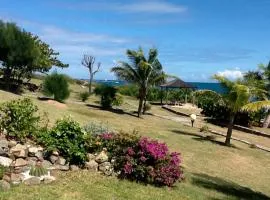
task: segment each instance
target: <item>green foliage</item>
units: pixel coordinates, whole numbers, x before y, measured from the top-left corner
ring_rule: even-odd
[[[73,120],[69,117],[57,121],[56,124],[51,130],[45,131],[37,136],[37,139],[39,143],[43,144],[46,148],[48,152],[52,152],[53,150],[57,150],[64,158],[72,164],[83,164],[86,160],[85,138],[84,132],[79,123]]]
[[[206,124],[204,125],[200,128],[200,132],[207,133],[211,130],[209,128]]]
[[[121,106],[123,104],[124,100],[124,98],[121,94],[117,93],[116,94],[114,100],[113,99],[112,105],[117,106]]]
[[[145,111],[150,111],[151,109],[151,104],[150,103],[146,103],[145,105],[145,109],[144,107]]]
[[[0,179],[1,181],[6,171],[6,167],[5,167],[1,165],[0,166]]]
[[[116,133],[104,132],[104,133],[96,135],[92,135],[86,142],[88,151],[95,153],[95,152],[99,152],[104,148],[106,148],[108,152],[110,158],[119,156],[119,155],[123,154],[123,150],[131,146],[134,146],[138,141],[140,137],[139,136],[136,130],[132,134],[124,132],[120,131],[122,132]]]
[[[129,85],[118,86],[118,92],[123,95],[134,97],[136,97],[137,99],[138,95],[138,86],[134,84],[127,84]]]
[[[106,109],[111,108],[114,103],[115,101],[116,103],[116,94],[117,90],[116,88],[111,86],[105,85],[101,84],[103,85],[99,85],[95,88],[94,92],[96,95],[100,95],[101,99],[100,103],[102,107],[102,108]]]
[[[65,67],[69,66],[63,63],[57,59],[58,53],[49,47],[49,45],[43,42],[36,36],[20,28],[13,23],[5,23],[0,20],[0,60],[2,63],[1,67],[3,72],[3,78],[9,90],[9,86],[14,83],[17,84],[21,84],[24,78],[30,79],[34,71],[35,72],[47,72],[54,66]]]
[[[108,123],[106,126],[102,123],[98,124],[92,122],[88,124],[83,127],[83,129],[87,134],[94,135],[98,135],[109,131]]]
[[[37,165],[35,166],[31,166],[29,174],[32,176],[36,176],[39,177],[45,175],[47,175],[48,171],[48,170],[41,165]]]
[[[158,59],[158,53],[157,49],[153,48],[149,50],[148,56],[145,56],[142,47],[137,50],[127,50],[127,56],[130,62],[119,62],[117,66],[113,67],[111,71],[114,72],[119,79],[125,80],[130,83],[134,84],[138,86],[138,96],[139,100],[138,113],[138,117],[141,115],[143,106],[142,105],[147,95],[149,88],[156,85],[164,82],[166,76],[163,71],[162,66]]]
[[[87,100],[88,100],[89,96],[90,96],[89,92],[83,92],[79,94],[80,100],[84,102]]]
[[[15,100],[8,102],[7,102],[1,105],[0,109],[1,115],[0,126],[1,130],[6,130],[7,132],[7,137],[11,136],[21,141],[26,139],[28,137],[32,137],[35,132],[36,132],[38,125],[39,120],[40,118],[36,114],[38,110],[37,106],[33,104],[31,100],[27,98],[23,99]]]
[[[57,74],[57,72],[53,72],[52,74],[47,76],[44,81],[43,84],[43,93],[48,96],[53,96],[53,98],[57,101],[61,102],[68,98],[70,94],[68,82],[66,79],[66,76],[62,74]]]

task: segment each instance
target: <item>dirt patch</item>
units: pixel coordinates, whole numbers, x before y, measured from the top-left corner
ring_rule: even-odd
[[[53,100],[48,100],[47,103],[53,105],[58,108],[62,109],[67,108],[67,105],[63,103],[58,102]]]

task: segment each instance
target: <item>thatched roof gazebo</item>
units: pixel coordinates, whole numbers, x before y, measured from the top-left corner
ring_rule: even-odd
[[[178,78],[177,78],[173,80],[161,85],[160,86],[162,90],[165,89],[166,91],[166,98],[167,96],[168,89],[177,89],[175,88],[184,89],[190,89],[194,90],[198,87],[196,87],[190,84],[185,82],[182,80]],[[163,100],[161,97],[161,104],[163,104]],[[166,100],[167,102],[167,99]]]

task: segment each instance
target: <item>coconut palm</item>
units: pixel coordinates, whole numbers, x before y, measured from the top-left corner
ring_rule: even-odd
[[[165,80],[165,74],[162,69],[162,66],[157,57],[158,53],[157,49],[153,48],[149,49],[148,57],[146,58],[141,47],[137,51],[133,50],[127,50],[126,54],[130,62],[119,61],[117,65],[110,70],[115,73],[118,78],[129,82],[138,85],[139,91],[139,96],[138,117],[140,117],[144,104],[145,106],[147,92],[151,86],[161,83]]]
[[[221,97],[222,101],[223,101],[230,111],[230,114],[228,128],[225,143],[228,147],[230,144],[230,142],[232,134],[232,130],[234,125],[234,120],[237,113],[238,112],[242,110],[251,111],[257,111],[263,108],[264,107],[270,106],[270,101],[266,100],[260,101],[256,101],[259,97],[261,100],[264,96],[266,99],[266,91],[255,87],[250,85],[246,85],[241,81],[231,81],[226,78],[222,76],[214,75],[213,79],[215,79],[219,82],[226,88],[227,88],[227,93],[223,95],[222,96],[217,94],[217,97]],[[204,91],[200,91],[200,94],[204,93]],[[206,93],[210,93],[209,92],[207,89]],[[211,93],[214,93],[213,90]]]

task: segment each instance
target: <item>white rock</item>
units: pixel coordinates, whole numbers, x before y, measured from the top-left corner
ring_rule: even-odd
[[[0,156],[0,165],[7,167],[9,167],[12,163],[12,159],[6,157]]]

